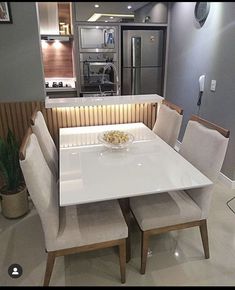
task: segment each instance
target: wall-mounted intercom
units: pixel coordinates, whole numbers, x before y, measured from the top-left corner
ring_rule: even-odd
[[[199,93],[197,105],[199,106],[201,105],[201,101],[204,90],[205,80],[205,75],[201,75],[199,78]]]

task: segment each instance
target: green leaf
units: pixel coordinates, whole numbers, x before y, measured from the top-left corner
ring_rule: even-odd
[[[8,127],[8,132],[7,137],[5,142],[1,137],[0,140],[0,173],[1,171],[3,177],[6,184],[7,185],[5,189],[9,191],[15,192],[19,185],[22,183],[23,179],[23,175],[20,167],[19,158],[19,146],[17,141],[14,135],[10,129]]]

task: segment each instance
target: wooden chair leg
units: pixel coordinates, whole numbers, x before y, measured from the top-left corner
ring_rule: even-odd
[[[126,240],[126,263],[128,263],[130,261],[131,257],[131,249],[130,234],[128,229],[128,236]]]
[[[49,284],[53,268],[55,260],[55,252],[48,252],[47,261],[46,269],[44,278],[44,282],[43,286],[49,286]]]
[[[121,279],[121,283],[125,283],[126,281],[126,241],[124,238],[123,240],[119,245],[119,251],[120,267]]]
[[[146,232],[142,231],[142,235],[141,252],[141,268],[140,272],[141,274],[145,274],[146,268],[147,257],[148,251],[148,244],[149,236]]]
[[[207,221],[205,220],[204,219],[201,223],[200,227],[199,225],[201,236],[201,237],[203,245],[205,257],[207,260],[209,257],[209,245],[208,236],[207,225]]]
[[[128,227],[128,238],[126,240],[126,263],[128,263],[130,261],[131,257],[131,248],[130,235],[131,219],[130,214],[131,216],[129,202],[129,198],[124,198],[126,199],[120,199],[119,202],[124,218]]]

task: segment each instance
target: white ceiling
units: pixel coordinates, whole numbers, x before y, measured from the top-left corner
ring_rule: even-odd
[[[107,14],[113,14],[130,15],[134,15],[134,11],[144,6],[150,2],[76,2],[77,8],[78,8],[76,12],[76,19],[79,21],[87,21],[94,13]],[[110,19],[110,16],[102,16],[96,21],[103,21],[107,20],[111,22],[118,22],[123,18],[127,18],[123,16],[121,17],[115,17],[115,15],[113,19]],[[97,8],[93,7],[96,3],[100,6]],[[129,4],[133,7],[130,9],[126,8]]]

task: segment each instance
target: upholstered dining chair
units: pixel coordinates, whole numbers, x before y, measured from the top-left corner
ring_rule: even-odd
[[[28,190],[40,218],[44,234],[46,252],[48,253],[46,270],[44,278],[44,286],[49,285],[54,263],[56,257],[75,253],[88,251],[115,246],[119,246],[119,251],[121,278],[121,282],[125,284],[126,248],[126,242],[128,231],[122,212],[117,200],[113,200],[65,207],[59,207],[58,198],[58,189],[56,179],[50,170],[42,154],[36,135],[32,133],[29,129],[22,143],[20,150],[20,164]]]
[[[57,178],[58,178],[58,152],[54,142],[51,136],[45,121],[43,114],[36,108],[32,115],[30,120],[31,126],[33,132],[37,137],[40,146],[45,159],[50,169]]]
[[[182,121],[183,115],[183,109],[180,107],[164,99],[160,105],[155,123],[152,130],[156,134],[167,143],[172,147],[174,148],[176,141],[178,137]]]
[[[207,219],[209,211],[214,184],[201,188],[169,192],[139,197],[134,197],[130,199],[130,208],[138,224],[142,234],[141,259],[141,274],[145,274],[146,267],[149,238],[154,235],[171,231],[183,229],[191,227],[199,226],[204,250],[205,258],[209,258],[209,248],[207,226]],[[205,175],[214,183],[218,176],[224,160],[229,138],[229,131],[197,116],[193,115],[187,125],[186,129],[179,152],[180,154]]]

